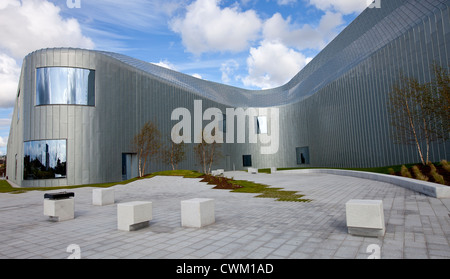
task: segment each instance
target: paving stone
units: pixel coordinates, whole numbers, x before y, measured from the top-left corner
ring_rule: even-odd
[[[450,258],[450,200],[431,198],[391,184],[350,177],[322,174],[306,174],[284,173],[280,171],[273,175],[251,175],[245,172],[226,172],[226,176],[237,179],[250,180],[286,190],[299,192],[313,201],[309,203],[281,202],[271,199],[255,198],[255,194],[235,193],[229,191],[212,189],[212,185],[201,183],[199,179],[187,179],[179,177],[157,177],[136,181],[127,185],[115,186],[116,202],[147,200],[154,204],[154,218],[147,228],[132,232],[121,232],[117,230],[116,205],[100,207],[92,206],[92,187],[73,189],[76,195],[75,219],[63,222],[52,222],[42,214],[44,193],[36,191],[17,195],[0,194],[0,259],[40,258],[65,259],[71,254],[65,251],[70,244],[80,245],[82,258],[100,259],[127,258],[171,258],[194,259],[198,258],[261,259],[291,258],[295,259],[312,258],[350,258],[363,259],[369,256],[365,249],[371,244],[380,245],[382,258]],[[348,235],[345,220],[345,203],[351,199],[382,199],[385,206],[386,235],[380,238],[367,238]],[[216,223],[199,229],[181,227],[180,201],[193,198],[213,198],[216,202]]]

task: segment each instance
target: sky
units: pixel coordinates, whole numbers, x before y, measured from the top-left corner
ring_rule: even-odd
[[[283,85],[293,77],[370,4],[371,0],[127,0],[0,0],[0,155],[6,154],[6,148],[23,58],[28,54],[38,49],[56,47],[74,47],[116,52],[203,79],[248,89],[266,89]]]

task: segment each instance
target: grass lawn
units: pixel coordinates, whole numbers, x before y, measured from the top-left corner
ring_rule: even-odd
[[[101,187],[105,188],[120,185],[124,185],[140,179],[145,179],[160,175],[161,176],[182,176],[186,178],[197,178],[204,177],[204,174],[195,171],[185,170],[177,170],[173,171],[167,171],[155,172],[140,178],[135,178],[121,182],[85,185],[54,187],[44,187],[22,188],[13,188],[6,180],[0,180],[0,193],[5,193],[18,194],[30,191],[50,191],[64,189],[72,189],[86,187]],[[273,188],[266,185],[256,183],[248,181],[238,180],[226,179],[228,183],[238,185],[238,189],[233,189],[234,192],[253,193],[261,193],[256,197],[263,198],[274,198],[280,201],[308,202],[311,200],[302,199],[303,195],[299,195],[294,191],[283,191],[282,188]]]
[[[281,188],[274,188],[267,185],[257,183],[249,181],[239,180],[232,180],[232,183],[243,187],[232,190],[232,192],[251,193],[259,193],[261,194],[255,197],[260,198],[274,198],[278,201],[293,202],[312,202],[308,199],[303,199],[304,195],[298,194],[298,191],[285,191]]]
[[[216,185],[214,188],[215,189],[231,190],[232,192],[245,193],[251,193],[260,194],[254,197],[261,198],[273,198],[278,201],[295,202],[310,202],[311,200],[307,199],[303,199],[304,195],[297,194],[297,191],[286,191],[281,188],[276,188],[266,185],[250,181],[240,180],[234,180],[233,178],[229,178],[221,176],[206,175],[202,175],[201,178],[202,178],[201,182],[205,182],[209,184]]]

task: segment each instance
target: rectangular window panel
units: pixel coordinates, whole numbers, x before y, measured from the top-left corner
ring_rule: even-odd
[[[252,166],[252,162],[251,155],[243,155],[243,167],[250,167]]]
[[[40,141],[30,141],[24,143],[24,180],[51,179],[62,178],[66,178],[66,168],[67,162],[66,155],[67,147],[66,140],[44,140]]]
[[[221,132],[226,133],[226,114],[223,114],[222,117],[222,121],[219,122],[219,129]]]
[[[76,68],[52,67],[48,67],[46,68],[38,68],[36,72],[36,105],[78,105],[95,106],[95,70]]]
[[[266,134],[268,133],[267,118],[266,116],[258,116],[257,119],[257,134]]]

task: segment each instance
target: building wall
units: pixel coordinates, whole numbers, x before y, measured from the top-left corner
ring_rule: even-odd
[[[375,167],[415,162],[419,160],[415,146],[393,144],[387,111],[387,94],[398,79],[399,71],[422,82],[431,80],[431,65],[433,61],[445,67],[449,67],[450,22],[448,1],[429,0],[421,2],[421,16],[400,18],[419,5],[413,1],[383,1],[383,11],[368,10],[364,12],[287,85],[274,89],[254,92],[201,80],[116,54],[87,50],[63,48],[39,50],[25,56],[8,145],[8,165],[7,174],[10,180],[21,186],[59,186],[122,181],[122,153],[134,153],[130,144],[145,122],[150,120],[157,124],[164,138],[168,139],[172,128],[178,121],[170,120],[173,110],[182,106],[192,112],[192,127],[194,127],[194,100],[202,100],[203,111],[214,106],[225,113],[226,108],[249,107],[272,107],[279,110],[279,123],[280,139],[278,152],[270,155],[260,154],[263,144],[237,143],[225,143],[221,145],[223,157],[214,168],[243,169],[243,155],[252,155],[252,167],[297,167],[297,149],[308,147],[310,163],[302,166],[323,167]],[[42,67],[71,67],[95,70],[95,106],[67,105],[36,106],[36,69]],[[67,139],[67,178],[39,180],[23,180],[24,141]],[[450,145],[446,144],[432,144],[431,161],[450,158]],[[192,144],[188,144],[186,151],[187,158],[179,168],[201,170],[194,157]],[[155,161],[148,164],[147,172],[169,169],[167,165]],[[393,28],[393,19],[400,20]],[[272,119],[268,117],[270,133]]]

